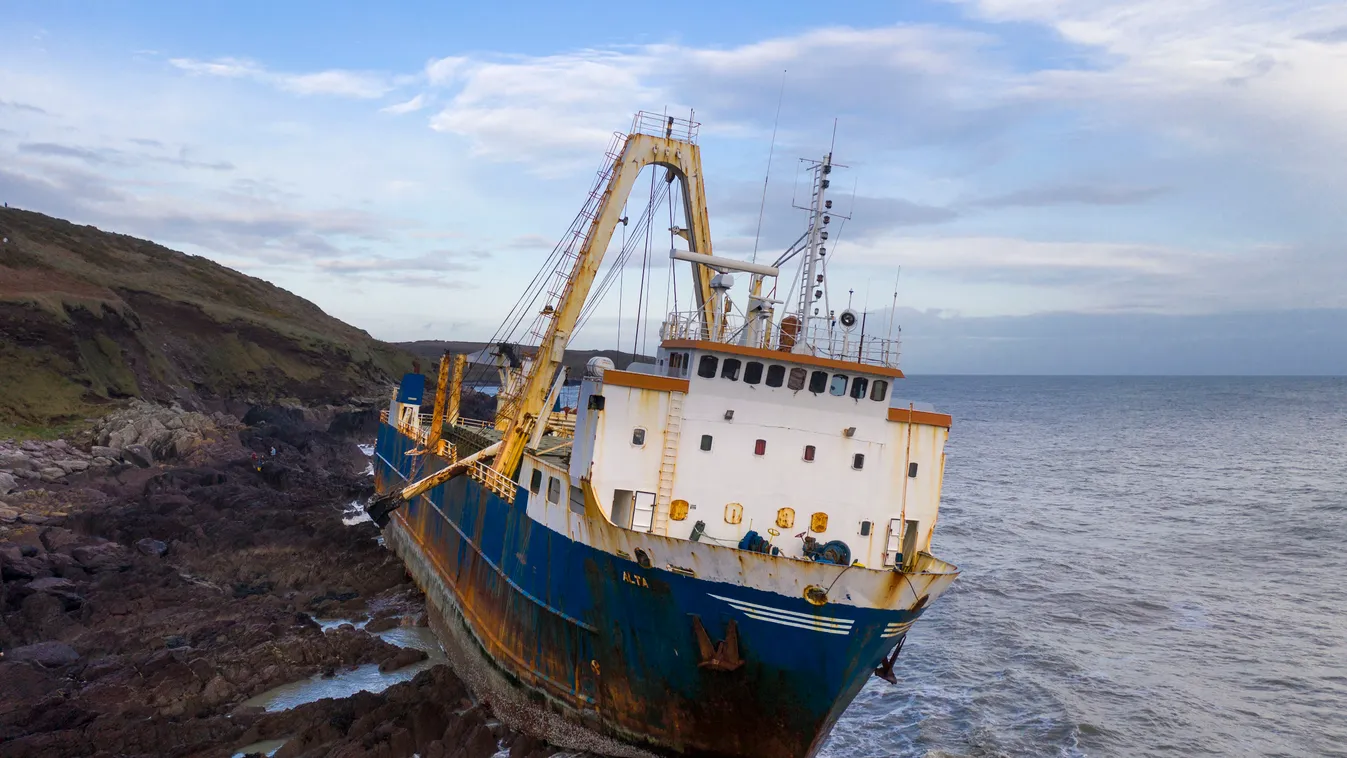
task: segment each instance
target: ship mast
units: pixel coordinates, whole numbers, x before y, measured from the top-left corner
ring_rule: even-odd
[[[511,478],[518,466],[542,412],[565,351],[629,195],[641,170],[648,166],[664,166],[668,171],[667,180],[679,179],[682,187],[690,251],[708,257],[712,254],[699,148],[695,143],[696,124],[691,121],[640,113],[606,173],[607,182],[596,204],[587,205],[585,212],[591,223],[577,253],[563,257],[557,266],[561,287],[545,305],[533,334],[541,336],[537,349],[508,405],[503,403],[498,425],[503,431],[501,447],[492,465],[495,470]],[[693,263],[698,307],[710,320],[714,306],[710,283],[713,273],[706,265]]]
[[[811,214],[801,280],[797,309],[801,338],[796,341],[792,351],[797,353],[810,352],[811,320],[818,317],[813,304],[822,296],[823,291],[819,277],[819,269],[826,251],[824,244],[828,238],[827,225],[831,220],[827,212],[833,203],[825,197],[830,184],[829,176],[832,170],[832,152],[813,167],[815,175],[812,199],[809,209]]]

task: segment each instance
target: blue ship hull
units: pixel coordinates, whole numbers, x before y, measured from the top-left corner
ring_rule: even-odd
[[[838,604],[816,606],[803,599],[651,566],[576,541],[527,515],[528,489],[519,486],[513,504],[469,476],[459,476],[398,508],[385,532],[388,544],[401,556],[430,601],[434,626],[459,674],[506,722],[563,746],[621,755],[802,758],[815,755],[834,723],[894,645],[921,611],[865,608]],[[383,423],[375,450],[376,483],[382,493],[443,465],[431,456],[407,456],[414,441]],[[743,664],[732,671],[708,666],[696,629],[698,622],[713,642],[737,635],[737,654]]]

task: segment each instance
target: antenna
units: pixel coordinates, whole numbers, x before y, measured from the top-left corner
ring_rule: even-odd
[[[896,312],[896,304],[898,292],[898,285],[901,274],[901,266],[900,264],[895,277],[895,282],[889,322],[887,333],[888,338],[892,340],[893,325]]]
[[[758,251],[761,229],[765,208],[765,204],[767,193],[775,141],[779,123],[779,118],[783,100],[786,75],[786,70],[783,70],[782,78],[772,135],[763,190],[752,258],[752,262],[756,262],[756,255]]]
[[[835,141],[837,129],[838,120],[835,116],[831,140],[830,142],[829,157],[833,154],[835,146]]]

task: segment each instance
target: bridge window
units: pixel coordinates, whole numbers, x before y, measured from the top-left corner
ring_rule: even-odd
[[[888,387],[888,382],[881,380],[877,380],[873,382],[871,389],[871,399],[875,401],[884,401]]]
[[[836,374],[832,377],[829,389],[830,394],[834,396],[845,396],[848,380],[847,376],[843,374]]]
[[[530,489],[532,493],[536,494],[540,492],[543,476],[541,469],[533,469],[531,477]]]
[[[772,387],[782,387],[785,375],[785,366],[773,364],[767,368],[766,379],[767,386]]]
[[[853,455],[852,469],[860,470],[864,467],[865,454],[858,453]]]
[[[816,447],[812,445],[807,445],[804,447],[803,460],[807,462],[811,462],[815,460]]]
[[[828,376],[827,372],[821,371],[815,371],[810,375],[809,384],[809,391],[814,394],[820,394],[826,390],[828,382]]]
[[[795,391],[804,389],[808,372],[804,368],[795,367],[790,369],[789,378],[787,384],[788,389]]]
[[[746,364],[744,374],[744,383],[752,385],[757,385],[762,381],[763,371],[763,364],[755,361],[751,361]]]
[[[547,500],[552,503],[559,503],[561,491],[561,482],[559,478],[555,477],[550,477],[548,487]]]
[[[723,362],[721,377],[734,381],[738,381],[741,366],[742,364],[740,360],[732,358],[726,358]]]
[[[853,380],[850,395],[851,398],[859,400],[865,398],[868,390],[868,380],[864,377],[858,377]]]
[[[645,442],[646,434],[646,429],[638,427],[633,429],[632,438],[632,445],[639,447],[643,447]]]
[[[712,448],[712,435],[702,435],[700,441],[700,449],[703,451],[710,451]]]
[[[765,455],[765,451],[766,443],[765,439],[757,439],[755,442],[754,454],[757,456],[761,456]]]
[[[715,378],[719,361],[717,357],[710,355],[704,355],[700,357],[698,367],[698,376],[705,378]]]

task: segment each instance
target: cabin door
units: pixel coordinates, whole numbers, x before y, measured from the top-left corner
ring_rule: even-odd
[[[632,523],[632,529],[642,532],[649,532],[652,526],[656,497],[654,492],[635,491],[634,496],[634,513]]]

